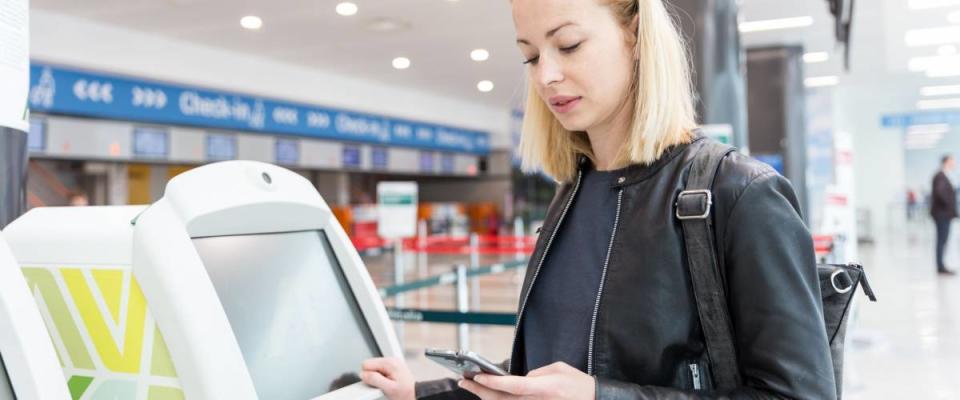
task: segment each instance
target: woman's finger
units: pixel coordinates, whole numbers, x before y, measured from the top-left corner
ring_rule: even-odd
[[[396,387],[396,383],[378,372],[372,371],[365,371],[361,373],[361,378],[366,384],[380,389],[384,391],[391,391]]]
[[[515,395],[523,395],[534,394],[536,381],[532,378],[521,376],[498,376],[486,374],[481,374],[474,377],[476,383],[494,390]]]
[[[460,387],[474,394],[483,400],[506,400],[515,399],[517,398],[509,394],[497,391],[476,382],[467,379],[463,379],[458,382]]]

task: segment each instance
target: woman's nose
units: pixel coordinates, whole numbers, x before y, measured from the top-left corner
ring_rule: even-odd
[[[536,79],[539,84],[545,87],[563,81],[563,76],[562,69],[559,63],[552,59],[552,57],[548,57],[542,54],[538,62],[536,73]]]

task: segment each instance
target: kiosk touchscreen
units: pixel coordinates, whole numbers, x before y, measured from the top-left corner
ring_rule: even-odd
[[[53,344],[46,330],[41,315],[18,265],[4,239],[0,234],[0,400],[66,400],[70,398],[63,375],[54,350]]]
[[[133,268],[166,339],[187,398],[210,399],[335,400],[383,399],[382,393],[358,381],[362,360],[382,356],[401,357],[401,351],[380,298],[354,247],[313,185],[299,174],[272,165],[246,161],[230,161],[200,167],[175,177],[167,186],[164,197],[137,217],[134,225]]]

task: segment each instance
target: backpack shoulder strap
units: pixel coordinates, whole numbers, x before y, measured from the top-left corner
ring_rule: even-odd
[[[690,273],[699,317],[704,336],[715,388],[719,390],[730,390],[739,386],[741,381],[735,350],[731,319],[728,310],[724,284],[719,270],[717,256],[715,251],[711,212],[713,204],[712,185],[721,161],[735,149],[708,139],[702,140],[693,158],[685,188],[676,199],[676,217],[681,222]]]

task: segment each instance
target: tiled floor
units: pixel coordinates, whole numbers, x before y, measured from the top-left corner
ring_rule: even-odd
[[[845,367],[845,399],[960,399],[960,277],[939,277],[934,273],[932,224],[921,221],[910,226],[880,234],[874,244],[861,244],[860,255],[880,301],[871,304],[861,295],[849,330]],[[408,360],[417,378],[423,380],[449,376],[447,372],[421,356],[426,347],[457,348],[457,330],[453,324],[404,323],[402,340]],[[485,277],[480,280],[479,309],[484,311],[515,312],[522,271]],[[513,334],[513,327],[471,327],[471,349],[497,362],[507,357]],[[407,307],[453,310],[457,301],[451,284],[408,294],[405,298]],[[432,256],[425,262],[410,254],[406,259],[407,281],[449,271],[456,262],[469,262],[468,258],[457,256]],[[393,280],[393,264],[390,254],[365,258],[378,286],[388,286]],[[960,270],[960,226],[956,226],[948,254],[947,262]],[[487,264],[512,258],[483,257],[480,264]]]

